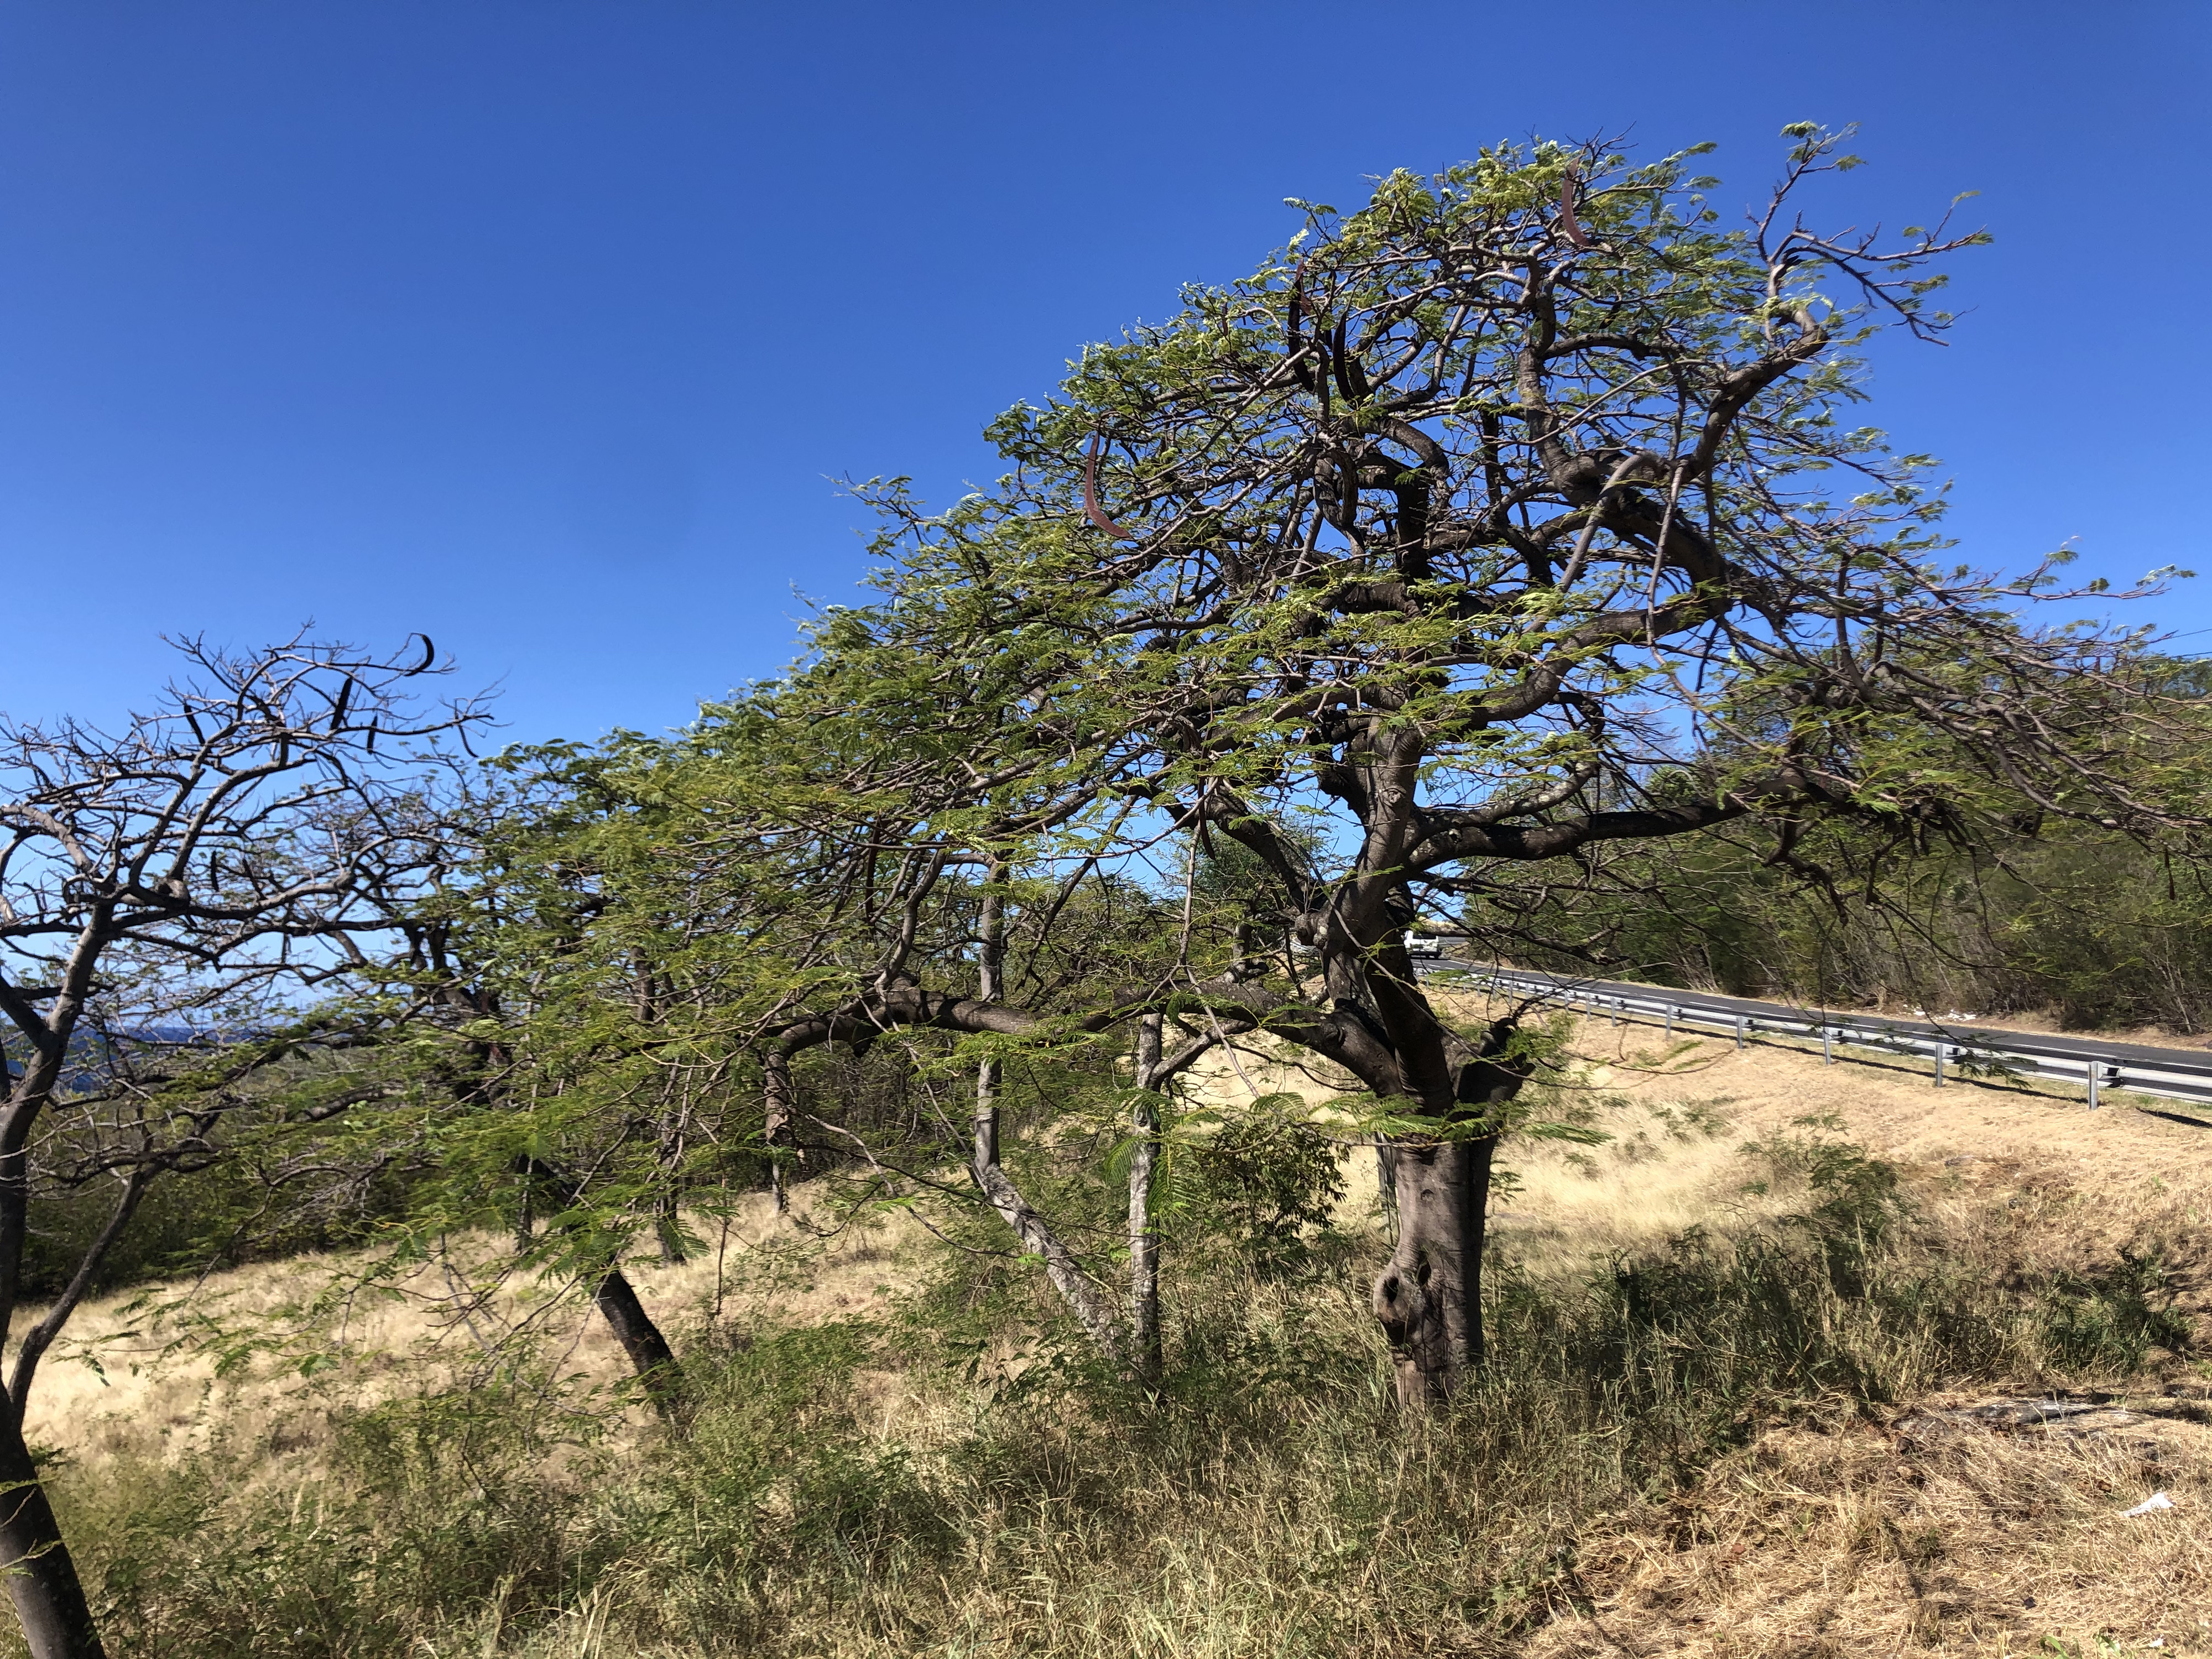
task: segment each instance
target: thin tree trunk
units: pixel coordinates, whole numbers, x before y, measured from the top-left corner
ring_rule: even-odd
[[[0,1398],[0,1569],[33,1659],[104,1659],[105,1654],[87,1598],[23,1437],[21,1417],[11,1401]]]
[[[980,1189],[1030,1252],[1043,1259],[1048,1278],[1102,1352],[1112,1362],[1122,1363],[1121,1335],[1111,1310],[1066,1248],[1019,1192],[1000,1165],[1000,1089],[1003,1076],[998,1061],[988,1060],[979,1063],[972,1123],[971,1172]],[[1011,871],[1002,860],[989,866],[979,912],[978,998],[984,1002],[994,1002],[1002,995],[1005,938],[1004,887]]]
[[[998,1100],[1000,1071],[998,1062],[988,1060],[979,1064],[972,1128],[972,1162],[976,1168],[997,1164],[1000,1160],[1000,1125]]]
[[[689,1251],[684,1237],[680,1210],[690,1121],[690,1107],[678,1107],[674,1124],[664,1122],[656,1150],[656,1158],[660,1177],[660,1188],[655,1201],[654,1228],[663,1265],[680,1265],[689,1259]]]
[[[1373,1287],[1373,1307],[1393,1348],[1400,1406],[1410,1415],[1450,1399],[1468,1371],[1483,1361],[1480,1273],[1494,1138],[1425,1145],[1401,1144],[1392,1149],[1398,1222],[1397,1248]]]
[[[1133,1109],[1133,1142],[1129,1165],[1128,1206],[1132,1348],[1140,1378],[1148,1384],[1158,1384],[1164,1372],[1159,1291],[1158,1238],[1152,1212],[1152,1190],[1158,1150],[1159,1115],[1154,1093],[1162,1051],[1162,1017],[1152,1013],[1143,1018],[1138,1038],[1136,1082],[1140,1091]]]
[[[86,1249],[70,1280],[41,1320],[23,1335],[7,1390],[18,1419],[27,1411],[29,1390],[42,1357],[93,1285],[99,1269],[131,1219],[153,1176],[153,1170],[143,1165],[131,1173],[118,1204],[100,1233]]]
[[[647,1310],[619,1264],[611,1264],[592,1285],[593,1302],[630,1361],[655,1408],[672,1422],[680,1417],[685,1377],[671,1345]],[[549,1182],[571,1207],[580,1199],[580,1185],[574,1177],[540,1160],[519,1159],[519,1168],[529,1185]]]
[[[1118,1365],[1127,1363],[1122,1334],[1112,1310],[1059,1238],[1024,1200],[1001,1168],[994,1163],[974,1171],[983,1193],[1030,1253],[1042,1258],[1048,1278],[1105,1358]]]
[[[981,902],[979,925],[978,999],[985,1003],[994,1002],[1003,994],[1002,973],[1005,939],[1003,886],[1009,867],[1002,861],[990,866]],[[979,1065],[972,1129],[972,1163],[977,1170],[999,1164],[1000,1153],[998,1099],[1001,1075],[1000,1063],[988,1059]]]
[[[678,1207],[673,1194],[664,1194],[656,1202],[654,1227],[657,1245],[662,1264],[667,1266],[683,1265],[690,1257],[683,1237]]]
[[[32,1659],[105,1659],[105,1651],[82,1586],[23,1434],[23,1406],[41,1351],[60,1328],[56,1322],[29,1332],[15,1371],[21,1394],[0,1396],[0,1568]],[[52,1005],[43,1038],[33,1036],[36,1051],[18,1079],[0,1121],[0,1341],[8,1335],[16,1310],[30,1211],[28,1147],[33,1127],[57,1085],[103,936],[107,914],[102,908],[81,937],[70,960],[65,988]],[[136,1181],[64,1297],[64,1304],[72,1309],[88,1286],[92,1272],[128,1221],[143,1182]]]
[[[665,1337],[647,1311],[627,1277],[616,1267],[602,1276],[594,1290],[594,1302],[630,1360],[653,1405],[664,1419],[674,1423],[681,1419],[684,1381],[681,1366]]]
[[[764,1056],[764,1112],[763,1142],[770,1158],[769,1170],[775,1211],[779,1216],[787,1212],[789,1205],[783,1161],[779,1152],[790,1145],[792,1124],[796,1112],[796,1094],[791,1074],[789,1055],[779,1048],[770,1047]]]

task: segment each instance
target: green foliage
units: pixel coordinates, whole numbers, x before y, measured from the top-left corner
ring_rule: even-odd
[[[1251,1109],[1225,1120],[1194,1146],[1192,1157],[1211,1209],[1196,1230],[1202,1235],[1218,1233],[1226,1237],[1264,1278],[1293,1273],[1311,1257],[1310,1235],[1327,1227],[1344,1190],[1340,1143],[1312,1123],[1297,1097],[1275,1097],[1256,1103]]]
[[[1665,983],[1833,1005],[1996,1014],[2051,1011],[2066,1028],[2092,1030],[2156,1024],[2185,1033],[2212,1030],[2212,891],[2190,842],[2154,847],[2102,830],[2048,823],[2022,834],[2033,817],[2015,814],[1972,842],[1936,844],[1914,862],[1877,868],[1863,840],[1832,829],[1797,843],[1798,870],[1777,864],[1771,842],[1729,833],[1667,854],[1617,857],[1583,890],[1554,887],[1537,908],[1516,909],[1511,924],[1522,943],[1506,952],[1531,964],[1587,973],[1593,964]],[[1836,880],[1808,879],[1806,868],[1834,871]]]
[[[939,513],[894,478],[862,489],[883,519],[869,602],[818,612],[790,670],[706,707],[686,732],[512,750],[442,809],[477,836],[379,915],[401,947],[361,971],[312,1061],[252,1067],[226,1175],[165,1200],[161,1237],[204,1246],[234,1219],[264,1249],[373,1236],[380,1248],[321,1308],[421,1275],[495,1354],[495,1386],[354,1416],[328,1479],[256,1475],[242,1445],[70,1495],[120,1638],[161,1654],[498,1652],[574,1622],[696,1652],[1109,1650],[1218,1626],[1221,1561],[1261,1587],[1275,1651],[1340,1654],[1508,1644],[1571,1590],[1574,1518],[1659,1490],[1772,1413],[1892,1399],[1939,1377],[2120,1363],[2176,1334],[2154,1263],[2014,1295],[1923,1248],[1891,1170],[1815,1124],[1753,1149],[1760,1180],[1798,1205],[1784,1224],[1724,1243],[1698,1234],[1565,1285],[1489,1272],[1493,1364],[1426,1430],[1389,1419],[1389,1362],[1356,1285],[1363,1245],[1328,1224],[1343,1188],[1337,1139],[1287,1098],[1201,1109],[1171,1074],[1237,1042],[1316,1055],[1352,1077],[1351,1136],[1605,1139],[1556,1085],[1562,1023],[1452,1030],[1413,972],[1407,929],[1462,906],[1481,952],[1616,962],[1730,986],[1903,988],[1932,960],[2027,975],[2071,1006],[2116,980],[2196,1019],[2208,951],[2198,888],[2116,899],[2106,831],[2191,869],[2204,809],[2204,678],[2125,635],[2031,623],[2063,559],[2014,576],[1951,565],[1930,465],[1858,421],[1863,344],[1885,325],[1940,334],[1941,260],[1985,238],[1934,228],[1888,244],[1812,230],[1796,200],[1820,175],[1856,167],[1842,134],[1796,124],[1771,213],[1724,228],[1686,150],[1650,161],[1547,143],[1501,146],[1431,176],[1390,173],[1352,212],[1302,204],[1305,227],[1240,280],[1188,289],[1176,315],[1085,350],[1052,398],[990,424],[1006,475]],[[811,1175],[820,1226],[915,1209],[945,1240],[947,1267],[899,1329],[779,1328],[692,1355],[682,1429],[626,1455],[517,1329],[490,1328],[509,1281],[571,1296],[793,1173]],[[1169,1243],[1167,1373],[1139,1396],[1080,1285],[1121,1265],[1134,1080],[1162,1114],[1152,1218]],[[225,1358],[326,1364],[309,1326],[238,1335]],[[868,1397],[889,1376],[937,1408],[933,1430],[894,1431]],[[1093,1341],[1085,1350],[1035,1271],[1042,1255]],[[1001,1150],[963,1180],[979,1102]],[[1161,1070],[1130,1073],[1137,1022],[1161,1038]]]
[[[2039,1291],[2039,1316],[2045,1328],[2045,1340],[2056,1362],[2070,1367],[2130,1370],[2142,1365],[2154,1346],[2179,1352],[2190,1346],[2191,1327],[2176,1305],[2180,1286],[2158,1255],[2122,1247],[2117,1261],[2094,1272],[2063,1271]]]
[[[632,1249],[682,1249],[676,1217],[721,1212],[772,1175],[836,1173],[843,1205],[920,1204],[980,1250],[1009,1248],[957,1176],[982,1067],[999,1073],[1004,1165],[1101,1275],[1126,1239],[1110,1189],[1133,1021],[1158,1015],[1170,1050],[1261,1034],[1352,1073],[1365,1133],[1583,1135],[1512,1103],[1554,1040],[1540,1027],[1449,1033],[1404,956],[1407,927],[1471,894],[1479,937],[1499,945],[1553,918],[1630,945],[1649,924],[1614,894],[1594,919],[1569,902],[1581,877],[1677,842],[1712,869],[1684,902],[1739,957],[1796,935],[1730,896],[1731,834],[1765,851],[1763,892],[1799,878],[1826,835],[1875,873],[1974,837],[2026,786],[2059,790],[2053,822],[2114,810],[2148,824],[2175,811],[2175,745],[2204,688],[2149,662],[2133,639],[2031,626],[2024,608],[2056,591],[2056,563],[2014,577],[1952,569],[1927,465],[1848,415],[1868,394],[1856,352],[1883,326],[1940,333],[1939,264],[1983,238],[1931,228],[1885,246],[1811,230],[1798,198],[1849,165],[1844,134],[1793,129],[1774,216],[1740,229],[1717,219],[1691,150],[1648,160],[1544,143],[1498,147],[1427,178],[1394,172],[1352,211],[1311,206],[1298,235],[1234,282],[1189,289],[1175,315],[1085,351],[1052,398],[991,423],[1005,476],[938,513],[894,479],[863,489],[883,519],[868,602],[818,611],[790,669],[706,707],[686,732],[510,750],[471,796],[481,855],[409,909],[386,990],[408,1010],[378,1035],[390,1096],[321,1143],[328,1166],[382,1172],[373,1203],[396,1261],[450,1256],[450,1240],[495,1231],[517,1249],[456,1269],[471,1296],[514,1273],[583,1288]],[[1323,1157],[1307,1130],[1186,1120],[1166,1134],[1157,1212],[1167,1225],[1193,1194],[1255,1261],[1289,1261],[1324,1201]]]

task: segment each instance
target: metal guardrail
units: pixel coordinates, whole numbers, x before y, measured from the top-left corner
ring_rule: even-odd
[[[1659,1024],[1670,1034],[1680,1026],[1731,1032],[1740,1049],[1760,1034],[1820,1042],[1825,1063],[1834,1063],[1838,1048],[1852,1048],[1934,1061],[1934,1085],[1942,1087],[1951,1075],[2048,1078],[2086,1086],[2090,1109],[2099,1109],[2104,1091],[2115,1089],[2212,1105],[2212,1055],[2199,1062],[2191,1053],[2126,1044],[1996,1031],[1964,1033],[1934,1021],[1907,1021],[1832,1012],[1619,982],[1580,980],[1523,970],[1480,967],[1443,957],[1417,963],[1423,975],[1441,974],[1593,1015],[1611,1014],[1619,1022]]]

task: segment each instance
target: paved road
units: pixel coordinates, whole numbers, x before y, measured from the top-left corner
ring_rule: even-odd
[[[1626,982],[1577,978],[1520,969],[1494,969],[1443,957],[1421,963],[1424,972],[1495,975],[1501,988],[1606,1010],[1609,1006],[1632,1018],[1672,1019],[1703,1026],[1734,1030],[1741,1018],[1745,1036],[1764,1032],[1820,1040],[1824,1027],[1837,1043],[1930,1056],[1941,1052],[1948,1062],[1981,1063],[1992,1055],[2017,1069],[2087,1085],[2094,1074],[2100,1089],[2122,1088],[2212,1103],[2212,1048],[2154,1046],[2103,1039],[2011,1031],[1976,1022],[1948,1022],[1798,1008],[1789,1005]]]

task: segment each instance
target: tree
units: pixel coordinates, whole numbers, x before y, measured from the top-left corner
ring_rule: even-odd
[[[784,908],[762,872],[714,860],[719,826],[688,811],[682,769],[667,763],[671,744],[623,732],[594,750],[563,743],[503,750],[449,806],[466,855],[438,890],[388,902],[386,927],[401,945],[381,967],[381,994],[350,1018],[362,1051],[404,1083],[405,1103],[351,1116],[316,1145],[318,1172],[377,1206],[374,1248],[353,1258],[341,1285],[407,1285],[471,1333],[490,1355],[512,1355],[573,1292],[589,1298],[633,1366],[643,1399],[673,1425],[689,1405],[683,1364],[621,1264],[642,1237],[678,1259],[695,1244],[689,1224],[769,1168],[760,1146],[758,1062],[745,1042],[794,969],[757,930]],[[518,1277],[552,1286],[519,1315],[504,1293]],[[365,1180],[369,1171],[407,1173],[397,1200]],[[809,950],[810,930],[791,926],[781,935]],[[316,1314],[346,1300],[336,1293],[317,1302]],[[512,1249],[486,1249],[486,1238],[505,1236]],[[312,1340],[313,1319],[290,1340]]]
[[[2202,756],[2212,731],[2212,663],[2148,656],[2132,667],[2164,694],[2114,711],[2129,738],[2110,778],[2167,805],[2161,813],[2124,828],[2050,813],[2027,793],[1963,789],[1917,813],[1832,820],[1796,830],[1786,860],[1765,827],[1752,820],[1684,842],[1623,842],[1599,849],[1565,880],[1539,866],[1489,869],[1469,927],[1525,963],[1573,972],[1607,971],[1748,994],[1781,994],[1820,1006],[1904,1004],[2001,1014],[2049,1009],[2070,1026],[2116,1028],[2160,1023],[2183,1032],[2203,1030],[2212,1012],[2212,902],[2202,829]],[[1948,763],[1923,769],[1928,777],[1967,769]],[[2192,781],[2201,805],[2186,811]]]
[[[1896,240],[1810,228],[1796,204],[1820,175],[1854,165],[1833,135],[1796,126],[1782,181],[1746,226],[1723,228],[1686,153],[1640,167],[1599,145],[1498,149],[1430,179],[1393,173],[1355,214],[1314,204],[1293,243],[1230,288],[1188,289],[1180,315],[1086,351],[1047,407],[1016,406],[989,429],[1012,470],[994,488],[930,515],[896,482],[870,492],[887,518],[878,600],[821,617],[801,667],[709,720],[726,756],[720,844],[779,865],[817,945],[760,1026],[771,1121],[789,1121],[788,1066],[810,1048],[921,1032],[999,1065],[1118,1043],[1148,1014],[1168,1023],[1154,1085],[1186,1056],[1261,1032],[1349,1072],[1393,1140],[1399,1241],[1373,1291],[1409,1409],[1449,1396],[1483,1352],[1478,1280],[1491,1152],[1528,1067],[1513,1021],[1463,1029],[1423,990],[1403,939],[1419,916],[1456,913],[1500,866],[1574,867],[1595,848],[1757,824],[1786,865],[1820,819],[1966,822],[1978,791],[2030,795],[2051,812],[2147,823],[2173,810],[2129,778],[2114,714],[2155,703],[2131,636],[2030,626],[2024,607],[2057,594],[2055,557],[2014,578],[1940,563],[1942,497],[1919,482],[1929,464],[1845,418],[1865,389],[1853,349],[1883,327],[1940,340],[1937,261],[1984,238],[1911,227]],[[1180,933],[1063,972],[1073,902],[1188,846],[1192,859],[1233,844],[1262,875],[1241,918],[1209,933],[1172,870],[1159,902],[1183,904]],[[976,1175],[1109,1353],[1125,1340],[1079,1256]],[[979,984],[972,875],[1011,872]]]
[[[0,1068],[0,1332],[13,1326],[33,1216],[58,1193],[105,1185],[113,1194],[111,1218],[90,1240],[58,1297],[21,1337],[0,1417],[0,1479],[10,1493],[0,1516],[0,1568],[35,1659],[82,1659],[102,1650],[87,1601],[23,1434],[24,1414],[40,1362],[88,1291],[155,1178],[218,1157],[243,1078],[322,1039],[307,1002],[365,969],[392,911],[439,882],[456,861],[455,839],[425,793],[425,773],[446,763],[436,741],[484,718],[466,702],[416,711],[404,693],[415,677],[444,672],[425,639],[417,661],[385,661],[300,640],[243,656],[186,642],[187,670],[157,705],[112,734],[77,722],[0,725],[0,1005],[13,1028]]]
[[[460,924],[443,934],[448,967],[468,959],[472,1002],[491,1014],[463,1031],[501,1050],[500,1085],[463,1092],[460,1113],[426,1120],[443,1177],[418,1188],[417,1232],[434,1240],[491,1220],[509,1168],[566,1169],[558,1227],[490,1272],[556,1267],[589,1279],[645,1229],[672,1227],[678,1206],[720,1203],[717,1185],[766,1170],[781,1203],[786,1168],[857,1170],[862,1202],[916,1187],[944,1195],[931,1171],[949,1154],[968,1165],[974,1191],[1037,1260],[1102,1352],[1157,1370],[1157,1275],[1140,1146],[1131,1228],[1134,1332],[1092,1281],[1077,1249],[1024,1193],[1000,1155],[1001,1111],[1011,1096],[1022,1113],[1036,1095],[988,1048],[961,1057],[932,1046],[930,1021],[853,1025],[840,1016],[902,975],[904,957],[963,960],[977,999],[992,1001],[1016,985],[1031,1005],[1012,1028],[1032,1031],[1039,1008],[1081,1006],[1172,933],[1155,898],[1126,879],[1089,879],[1059,892],[979,853],[872,863],[867,846],[897,843],[918,809],[911,772],[877,720],[811,718],[856,682],[842,660],[783,690],[793,719],[769,695],[712,708],[692,732],[669,743],[623,736],[587,755],[564,745],[501,757],[517,787],[471,878]],[[921,1108],[887,1136],[846,1077],[811,1064],[833,1045],[854,1058],[896,1050],[890,1072],[919,1085]],[[1131,1090],[1140,1142],[1149,1146],[1149,1101],[1212,1043],[1210,1039],[1152,1055]],[[1049,1065],[1062,1081],[1088,1063],[1107,1093],[1115,1092],[1104,1049],[1079,1034],[1054,1048]],[[364,1127],[374,1136],[393,1127],[389,1113]]]

